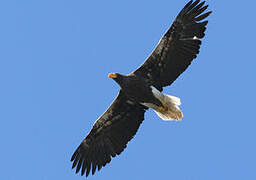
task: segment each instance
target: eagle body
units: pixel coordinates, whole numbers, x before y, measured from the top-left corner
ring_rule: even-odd
[[[123,75],[116,73],[112,73],[108,76],[113,79],[119,84],[120,88],[118,95],[110,106],[95,122],[91,130],[75,151],[71,158],[73,163],[72,168],[76,168],[76,174],[80,171],[82,175],[88,176],[90,172],[95,173],[97,168],[99,170],[104,166],[111,161],[112,157],[118,155],[126,148],[127,144],[135,135],[144,119],[144,114],[148,108],[153,108],[157,115],[164,120],[182,120],[183,114],[179,108],[180,102],[179,98],[162,93],[163,88],[172,84],[188,67],[197,56],[200,50],[201,40],[205,35],[206,26],[208,22],[206,19],[212,12],[204,12],[208,7],[204,2],[190,0],[179,13],[170,27],[161,39],[155,49],[140,67],[128,75]]]
[[[137,76],[133,74],[127,75],[122,75],[118,73],[115,73],[117,77],[113,79],[119,84],[121,89],[126,96],[129,101],[130,99],[130,102],[142,104],[144,103],[148,103],[153,104],[160,107],[164,105],[160,101],[153,92],[152,85],[144,78],[140,76]]]

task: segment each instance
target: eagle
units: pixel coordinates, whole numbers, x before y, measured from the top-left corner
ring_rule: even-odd
[[[93,176],[97,168],[99,170],[112,160],[110,159],[121,153],[126,148],[127,144],[135,135],[140,125],[144,119],[144,114],[148,108],[152,108],[161,119],[166,120],[175,120],[180,121],[183,115],[179,107],[181,103],[179,98],[162,93],[163,87],[170,85],[174,82],[179,75],[185,71],[187,67],[191,64],[192,60],[196,58],[200,48],[201,40],[205,35],[206,26],[208,21],[203,19],[208,17],[212,11],[204,12],[208,7],[204,2],[190,0],[179,13],[171,26],[160,40],[157,46],[146,60],[138,69],[127,75],[123,75],[118,73],[110,73],[109,77],[119,84],[120,88],[119,94],[107,110],[95,122],[91,130],[75,151],[71,158],[71,162],[73,162],[72,168],[76,168],[76,174],[81,170],[82,177],[85,173],[87,177],[91,171]]]

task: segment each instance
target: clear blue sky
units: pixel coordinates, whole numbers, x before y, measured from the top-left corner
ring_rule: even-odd
[[[0,153],[0,180],[50,180],[54,179],[71,180],[85,179],[71,170],[70,156],[88,132],[96,119],[103,113],[117,95],[119,88],[115,82],[107,77],[109,72],[129,73],[139,66],[150,53],[187,1],[183,0],[159,0],[155,1],[141,0],[120,1],[114,0],[103,1],[81,0],[74,1],[60,0],[8,0],[0,2],[0,85],[0,140],[1,144]],[[151,110],[146,113],[145,120],[134,139],[129,144],[125,151],[99,172],[89,178],[93,180],[107,179],[116,180],[168,179],[179,180],[242,180],[256,180],[256,141],[255,94],[256,90],[255,55],[255,1],[217,1],[209,0],[210,9],[214,12],[209,18],[208,28],[202,45],[200,54],[185,73],[180,76],[171,87],[165,88],[164,92],[181,98],[184,117],[182,122],[164,122]]]

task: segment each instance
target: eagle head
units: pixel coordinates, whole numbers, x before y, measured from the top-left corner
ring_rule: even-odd
[[[117,77],[121,74],[115,73],[111,73],[107,76],[110,78],[114,79],[119,78]]]
[[[110,73],[108,76],[108,77],[113,79],[114,80],[121,86],[122,82],[123,82],[124,76],[118,73]]]

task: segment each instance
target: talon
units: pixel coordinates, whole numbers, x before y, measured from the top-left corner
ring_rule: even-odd
[[[162,111],[167,111],[168,109],[168,107],[166,106],[162,107],[159,107],[159,110]]]

